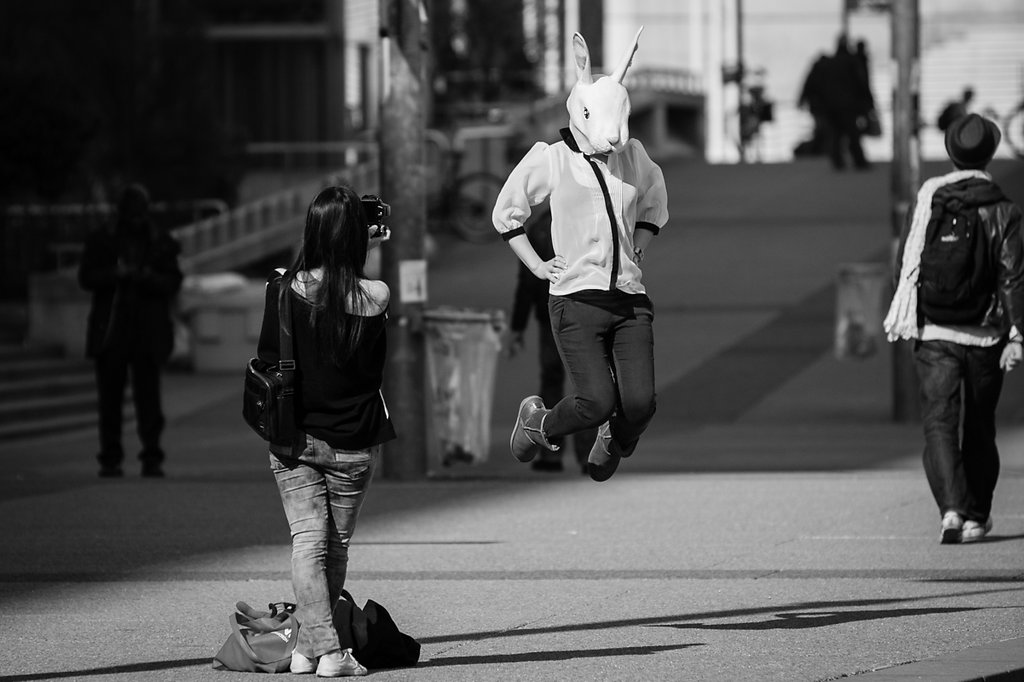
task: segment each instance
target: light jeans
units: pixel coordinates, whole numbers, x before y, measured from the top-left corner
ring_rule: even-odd
[[[342,647],[332,620],[333,607],[341,596],[347,574],[348,548],[360,509],[371,481],[381,449],[380,444],[364,450],[339,450],[307,434],[304,448],[299,444],[292,448],[272,446],[270,460],[292,536],[292,577],[300,628],[296,650],[308,658],[318,657]]]

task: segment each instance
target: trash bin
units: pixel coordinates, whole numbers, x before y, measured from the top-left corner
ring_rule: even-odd
[[[424,319],[427,347],[428,399],[428,433],[431,442],[428,450],[431,460],[447,467],[457,463],[477,464],[487,460],[490,443],[490,429],[497,363],[501,346],[501,335],[506,325],[504,312],[500,310],[487,311],[440,307],[424,312]]]
[[[885,263],[849,263],[840,266],[838,274],[835,345],[835,356],[840,359],[864,359],[874,355],[884,339],[883,321],[887,304],[886,298],[889,291],[889,269]]]

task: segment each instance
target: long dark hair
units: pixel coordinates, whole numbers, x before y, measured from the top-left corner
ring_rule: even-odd
[[[358,195],[348,187],[333,186],[323,189],[312,201],[307,212],[303,242],[295,261],[282,286],[290,286],[297,272],[323,268],[322,280],[306,295],[311,304],[310,321],[315,331],[319,353],[324,354],[337,365],[341,365],[349,359],[362,340],[364,328],[364,316],[347,314],[346,309],[361,310],[371,299],[359,284],[364,278],[368,244],[368,229],[367,220]]]

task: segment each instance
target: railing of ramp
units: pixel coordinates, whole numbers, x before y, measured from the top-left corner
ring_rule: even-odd
[[[702,76],[684,69],[660,68],[645,68],[628,72],[625,81],[626,87],[631,90],[650,90],[658,92],[699,95],[704,93]]]
[[[377,152],[373,145],[364,145],[359,156],[361,160],[322,176],[239,206],[227,212],[178,227],[173,231],[182,248],[181,267],[187,273],[199,273],[230,269],[261,258],[294,244],[300,235],[309,203],[319,190],[329,185],[342,184],[357,188],[360,193],[377,193],[379,184]]]

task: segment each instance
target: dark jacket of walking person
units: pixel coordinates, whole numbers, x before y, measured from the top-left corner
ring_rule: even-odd
[[[520,260],[518,268],[510,322],[509,356],[516,356],[525,345],[525,333],[532,313],[537,323],[537,338],[540,367],[540,396],[546,405],[555,405],[565,394],[566,372],[551,327],[548,305],[550,283],[545,279],[539,279]],[[537,210],[525,226],[526,234],[538,255],[546,261],[555,257],[551,236],[551,210]],[[576,458],[585,474],[587,456],[597,436],[597,429],[586,429],[573,434],[573,445]],[[562,451],[544,450],[531,464],[533,469],[544,471],[563,471]],[[561,448],[563,439],[554,439],[554,444]]]
[[[172,304],[183,279],[178,262],[180,247],[167,231],[156,225],[149,215],[149,196],[143,187],[133,184],[123,192],[114,223],[93,231],[86,239],[78,275],[81,286],[93,294],[87,327],[86,352],[95,362],[98,396],[101,476],[114,477],[123,475],[122,414],[126,383],[130,373],[138,437],[143,445],[139,455],[144,476],[162,476],[165,455],[159,444],[165,423],[161,401],[161,368],[170,356],[173,346]]]
[[[969,107],[974,97],[973,89],[968,87],[964,89],[960,98],[949,102],[945,105],[937,118],[936,125],[940,131],[945,132],[952,123],[966,116],[969,112]]]
[[[833,167],[838,170],[845,169],[847,150],[855,167],[862,170],[870,167],[861,145],[861,131],[858,126],[858,120],[871,110],[873,104],[869,89],[862,76],[866,64],[850,51],[846,36],[838,38],[835,54],[826,62],[825,72],[821,77],[821,97],[824,118],[826,122],[826,149]]]
[[[1024,244],[1021,237],[1021,209],[1004,196],[985,169],[996,151],[1002,135],[995,123],[974,113],[950,124],[945,136],[946,150],[956,170],[924,182],[901,239],[897,289],[884,326],[891,340],[912,339],[919,384],[925,440],[923,459],[926,476],[941,517],[940,540],[946,544],[981,540],[993,527],[992,506],[1000,465],[996,439],[996,410],[1005,374],[1021,363],[1024,322]]]
[[[331,677],[366,674],[366,669],[352,657],[350,633],[339,633],[331,619],[336,604],[342,597],[347,572],[349,543],[384,443],[396,436],[381,390],[386,353],[386,325],[390,293],[386,283],[366,278],[364,270],[368,250],[387,238],[387,231],[373,238],[359,197],[348,187],[327,187],[314,198],[308,209],[302,245],[293,267],[281,276],[272,276],[268,282],[264,317],[258,347],[258,358],[272,364],[279,360],[279,295],[282,289],[290,299],[294,357],[297,365],[297,438],[291,446],[271,445],[269,458],[292,535],[292,580],[301,627],[290,671]]]

